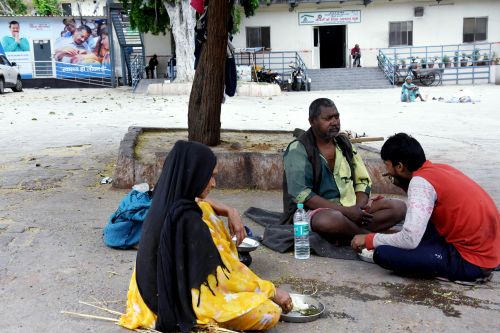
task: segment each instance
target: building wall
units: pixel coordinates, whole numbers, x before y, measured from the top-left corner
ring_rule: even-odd
[[[80,0],[82,16],[105,15],[107,14],[104,11],[104,6],[106,6],[106,0]],[[60,2],[61,4],[66,3],[71,3],[72,11],[72,16],[76,17],[80,15],[78,10],[77,1],[75,0],[61,0]]]
[[[479,0],[475,1],[457,0],[452,1],[444,0],[438,5],[435,1],[401,1],[376,0],[366,7],[345,2],[344,4],[334,3],[306,4],[301,2],[294,12],[289,12],[287,5],[274,5],[269,6],[261,5],[254,16],[249,18],[243,18],[239,33],[234,36],[233,44],[238,48],[246,47],[245,27],[271,26],[271,48],[275,51],[283,51],[287,50],[298,51],[309,68],[319,68],[319,64],[314,60],[313,41],[313,26],[298,25],[298,13],[306,11],[351,10],[361,10],[361,23],[352,23],[347,25],[347,49],[352,48],[356,42],[361,46],[364,66],[377,66],[376,56],[379,48],[389,48],[389,22],[400,21],[413,21],[413,46],[456,44],[462,44],[463,24],[463,17],[488,17],[487,42],[500,42],[500,1],[490,0]],[[414,7],[424,7],[424,17],[414,17]],[[500,48],[498,43],[493,49],[499,54]]]
[[[167,71],[167,61],[171,58],[173,51],[171,45],[171,35],[169,31],[164,35],[163,34],[155,35],[148,33],[144,34],[144,43],[146,59],[146,64],[152,56],[156,54],[158,58],[159,64],[157,68],[157,74],[158,78],[164,77],[164,76]]]

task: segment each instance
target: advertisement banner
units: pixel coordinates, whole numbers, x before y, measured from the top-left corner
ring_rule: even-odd
[[[110,63],[110,51],[108,31],[106,24],[106,20],[102,18],[83,19],[47,17],[2,17],[0,21],[0,52],[4,53],[11,62],[15,62],[18,67],[23,78],[42,77],[73,78],[111,78]]]
[[[11,63],[16,63],[16,65],[22,78],[32,78],[32,74],[31,57],[30,52],[24,52],[20,51],[22,52],[11,52],[5,53],[8,59]]]
[[[21,26],[18,21],[12,21],[6,22],[2,21],[0,28],[0,41],[2,53],[4,53],[10,62],[15,62],[17,65],[21,75],[24,78],[31,78],[32,76],[30,44],[29,40],[20,32]]]
[[[329,11],[307,12],[298,12],[299,25],[341,25],[361,22],[361,10],[339,10],[337,11]]]

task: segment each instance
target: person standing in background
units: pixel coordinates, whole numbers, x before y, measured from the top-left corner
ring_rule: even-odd
[[[360,63],[361,55],[359,44],[355,44],[354,48],[351,49],[351,56],[353,60],[353,67],[361,67]]]

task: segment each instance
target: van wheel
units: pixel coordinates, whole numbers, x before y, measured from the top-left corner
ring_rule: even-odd
[[[3,78],[0,78],[0,94],[3,94],[4,92],[4,83]]]
[[[20,78],[18,78],[16,82],[15,88],[14,86],[12,89],[12,91],[17,92],[22,92],[23,88],[22,86],[22,82]]]

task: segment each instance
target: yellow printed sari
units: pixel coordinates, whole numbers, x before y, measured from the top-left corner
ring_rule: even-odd
[[[278,322],[282,309],[271,300],[276,291],[275,286],[270,282],[259,278],[247,267],[239,261],[237,250],[223,222],[215,213],[210,205],[205,202],[200,202],[199,205],[203,213],[203,221],[207,224],[214,242],[220,254],[222,261],[229,271],[228,278],[221,268],[217,268],[217,278],[212,275],[208,276],[208,287],[202,284],[199,289],[191,289],[192,304],[197,320],[198,325],[204,325],[215,324],[226,328],[238,330],[263,330],[273,327]],[[147,307],[140,296],[135,279],[135,270],[130,283],[126,314],[121,317],[119,324],[130,329],[153,327],[156,316]]]

